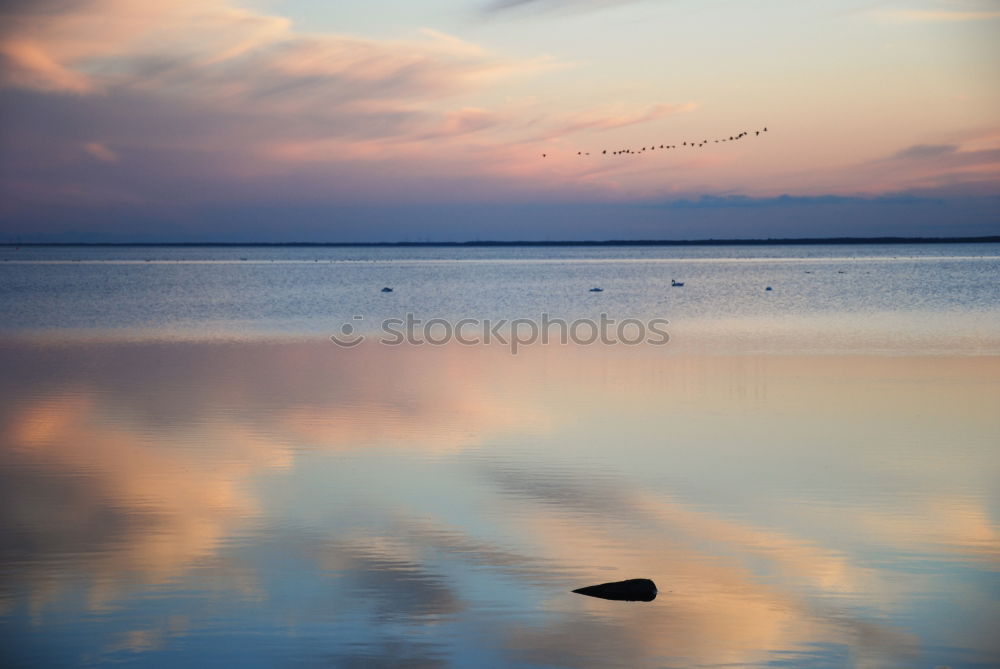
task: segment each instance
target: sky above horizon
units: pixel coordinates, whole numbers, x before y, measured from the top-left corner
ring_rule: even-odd
[[[0,241],[425,241],[491,239],[586,239],[1000,234],[1000,0],[878,0],[737,2],[729,0],[378,0],[362,3],[319,3],[300,0],[9,0],[0,4]],[[613,155],[626,147],[639,154]]]

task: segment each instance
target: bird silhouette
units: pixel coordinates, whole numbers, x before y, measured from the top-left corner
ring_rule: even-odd
[[[714,143],[738,141],[745,137],[749,136],[751,131],[742,131],[734,135],[711,140],[707,139],[699,141],[683,141],[681,147],[701,148],[710,143]],[[648,151],[656,151],[658,145],[654,144],[648,146],[644,146],[638,149],[625,148],[610,151],[606,149],[601,150],[600,155],[626,155],[637,155]],[[658,148],[662,150],[677,149],[679,145],[669,144],[659,144]],[[760,129],[752,131],[755,137],[759,137],[763,133],[769,132],[766,126]],[[577,151],[577,156],[589,156],[592,154],[588,151]],[[541,153],[542,158],[547,158],[547,153]]]

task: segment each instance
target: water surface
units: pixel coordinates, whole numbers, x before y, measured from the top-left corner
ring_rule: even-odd
[[[184,339],[320,336],[335,333],[344,322],[374,333],[385,318],[458,319],[537,318],[546,313],[563,319],[596,318],[603,312],[615,318],[670,319],[676,346],[711,351],[797,352],[1000,354],[1000,244],[945,244],[941,245],[718,247],[449,248],[155,247],[0,247],[0,331],[40,337],[71,332],[77,337]],[[684,288],[670,288],[672,278],[685,283]],[[379,292],[384,285],[395,289],[389,295]]]
[[[885,248],[840,250],[686,250],[590,251],[513,259],[506,250],[469,258],[422,250],[411,257],[336,258],[326,266],[258,250],[208,249],[177,258],[132,262],[118,250],[77,262],[48,256],[1,263],[0,418],[0,637],[4,665],[262,666],[983,667],[1000,664],[996,631],[1000,553],[1000,368],[996,260],[989,246],[962,251],[950,246],[893,256]],[[326,338],[343,313],[396,314],[401,306],[427,314],[552,312],[569,318],[604,310],[620,318],[670,313],[672,341],[666,346],[527,346],[514,356],[505,346],[386,346],[373,339],[345,350]],[[598,600],[570,593],[577,587],[626,578],[653,578],[661,592],[648,604]],[[905,286],[918,278],[929,285],[925,295]],[[388,307],[377,288],[395,285]],[[688,285],[670,290],[674,274]]]

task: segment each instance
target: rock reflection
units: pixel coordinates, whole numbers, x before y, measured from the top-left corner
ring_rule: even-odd
[[[615,663],[645,665],[648,658],[679,658],[711,664],[752,664],[764,662],[770,649],[802,649],[811,638],[846,647],[872,661],[879,657],[898,664],[914,655],[917,638],[886,623],[870,623],[836,602],[840,594],[869,590],[885,597],[893,596],[890,583],[873,570],[856,567],[845,556],[775,532],[756,530],[655,497],[655,505],[645,491],[624,492],[623,481],[596,481],[586,473],[567,471],[556,479],[549,495],[529,482],[553,473],[519,472],[506,465],[497,484],[524,479],[516,491],[533,509],[522,531],[532,533],[550,561],[566,568],[612,569],[617,572],[669,573],[674,593],[648,609],[600,610],[602,640],[627,651]],[[541,661],[571,643],[569,632],[585,622],[576,614],[572,623],[554,619],[551,627],[518,630],[512,642],[533,661]],[[810,580],[791,584],[763,582],[749,564],[763,560],[784,576],[805,572]],[[602,666],[591,654],[598,651],[585,643],[586,657],[577,658],[580,666]],[[565,512],[576,504],[586,514],[575,516]],[[603,509],[603,520],[593,514],[596,508]]]

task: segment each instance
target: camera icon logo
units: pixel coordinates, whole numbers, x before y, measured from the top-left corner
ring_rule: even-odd
[[[346,322],[341,326],[339,334],[334,334],[329,337],[336,345],[346,348],[351,348],[363,342],[366,337],[362,334],[357,334],[354,325],[349,322]],[[351,320],[360,321],[365,317],[360,315],[354,315]]]

